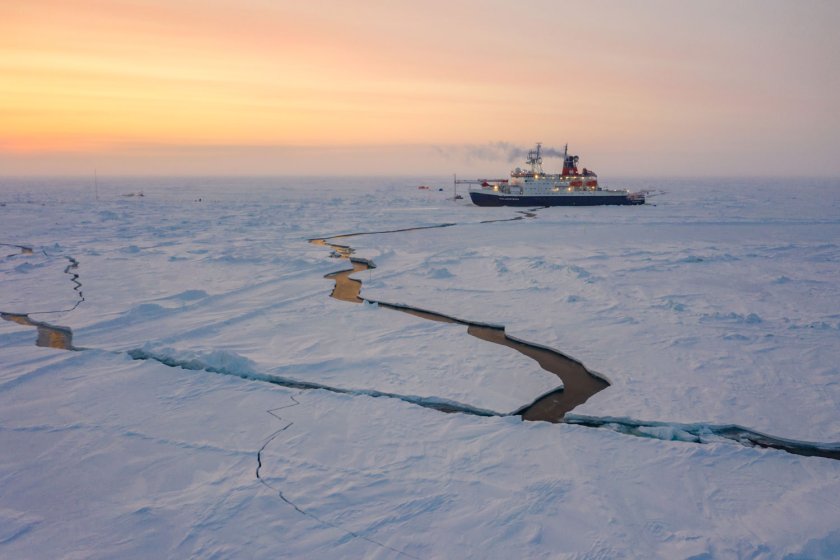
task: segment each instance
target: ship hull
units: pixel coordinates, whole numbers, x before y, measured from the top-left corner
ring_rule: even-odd
[[[565,194],[545,196],[517,195],[490,193],[471,191],[470,196],[472,202],[478,206],[588,206],[611,205],[635,205],[644,204],[644,198],[631,196],[626,194],[614,195],[600,195],[596,194],[576,195],[563,195]]]

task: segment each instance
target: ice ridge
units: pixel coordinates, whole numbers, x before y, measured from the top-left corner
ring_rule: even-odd
[[[449,413],[460,413],[483,417],[500,416],[507,416],[507,414],[471,406],[441,397],[427,396],[405,395],[369,389],[356,389],[337,387],[280,376],[259,373],[252,368],[250,360],[228,353],[215,352],[206,359],[202,356],[188,355],[177,356],[178,353],[167,349],[157,352],[147,347],[129,350],[127,355],[136,360],[154,360],[166,366],[196,371],[205,371],[225,375],[230,375],[246,379],[265,382],[293,389],[310,390],[323,390],[340,394],[367,396],[375,398],[393,398],[419,406]]]
[[[810,442],[776,437],[734,424],[717,425],[704,423],[688,424],[637,420],[629,418],[609,417],[594,417],[568,413],[564,419],[565,423],[597,428],[606,428],[626,435],[670,441],[681,441],[706,444],[728,440],[745,446],[777,449],[800,456],[819,457],[840,460],[840,442],[828,443]]]

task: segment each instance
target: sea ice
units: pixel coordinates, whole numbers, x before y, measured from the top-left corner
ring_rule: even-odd
[[[91,185],[70,179],[0,181],[0,242],[34,247],[32,256],[9,250],[0,257],[0,312],[36,313],[35,319],[72,327],[79,353],[35,347],[35,329],[0,320],[0,556],[14,558],[278,557],[397,557],[833,558],[838,543],[836,494],[840,493],[840,462],[745,446],[717,437],[696,438],[677,425],[735,424],[792,440],[840,441],[840,315],[835,307],[840,298],[840,183],[829,181],[799,182],[794,200],[788,183],[769,181],[656,181],[630,185],[668,191],[639,208],[543,208],[534,219],[480,223],[522,216],[509,208],[477,208],[444,192],[417,193],[416,184],[435,184],[433,179],[186,179],[102,179],[96,201]],[[566,352],[613,383],[574,412],[582,416],[648,420],[645,438],[584,426],[437,412],[397,398],[373,398],[363,390],[453,401],[507,413],[560,383],[526,357],[468,336],[463,326],[428,322],[385,308],[330,300],[331,282],[322,276],[348,264],[307,241],[318,236],[449,224],[456,226],[343,239],[378,268],[358,274],[365,297],[425,308],[465,319],[504,325],[509,335]],[[350,394],[288,388],[261,381],[261,376],[290,378],[353,390]],[[130,357],[136,349],[197,368],[187,369]],[[77,260],[84,303],[66,274],[66,256]]]

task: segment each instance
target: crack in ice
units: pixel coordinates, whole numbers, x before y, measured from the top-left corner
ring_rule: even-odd
[[[36,327],[38,335],[36,345],[40,347],[47,347],[74,351],[80,349],[73,346],[72,341],[72,330],[68,327],[60,326],[32,319],[30,315],[68,313],[74,311],[85,299],[78,273],[74,271],[79,267],[79,261],[71,256],[62,256],[70,262],[64,269],[64,274],[70,275],[71,281],[74,285],[73,289],[78,296],[74,305],[67,309],[40,311],[34,311],[26,313],[13,313],[0,311],[0,318],[22,325]],[[3,243],[0,245],[17,247],[21,250],[21,254],[33,254],[33,249],[27,246]],[[48,258],[53,257],[42,248],[41,252]]]
[[[306,510],[290,499],[278,488],[272,485],[261,476],[262,462],[262,454],[270,443],[293,425],[294,421],[289,421],[286,425],[276,431],[267,438],[257,453],[257,460],[256,477],[264,486],[277,493],[278,497],[302,515],[309,517],[322,524],[341,531],[355,538],[361,539],[398,554],[416,560],[420,560],[420,558],[385,544],[375,539],[326,520],[319,516]],[[292,395],[288,396],[294,403],[265,411],[278,420],[284,422],[283,417],[278,415],[276,411],[294,407],[300,404]]]
[[[354,233],[310,239],[311,243],[331,248],[334,256],[349,260],[353,265],[352,269],[338,271],[324,276],[335,280],[335,285],[330,297],[348,302],[373,304],[414,315],[429,320],[467,325],[467,333],[482,340],[511,348],[536,361],[542,368],[563,380],[564,387],[542,395],[513,413],[519,415],[528,420],[541,420],[559,422],[566,413],[583,403],[593,395],[609,386],[607,379],[588,371],[582,363],[554,349],[532,343],[506,335],[504,326],[471,321],[449,315],[415,307],[360,297],[362,282],[349,277],[352,273],[377,267],[371,260],[353,257],[354,250],[351,246],[332,243],[327,240],[365,235],[401,232],[438,227],[448,227],[454,224],[443,224],[439,226],[426,226],[419,228],[403,228],[398,230]],[[536,217],[536,208],[518,212],[529,218]],[[512,219],[524,219],[520,216]]]
[[[74,311],[85,299],[82,289],[82,284],[79,278],[79,274],[71,271],[75,271],[79,265],[79,261],[73,257],[64,255],[63,258],[67,259],[69,263],[65,268],[63,272],[71,277],[71,281],[74,285],[73,289],[78,295],[77,299],[74,305],[67,309],[29,312],[27,315],[40,314],[47,314],[68,313]],[[53,257],[42,249],[43,254],[48,257]]]
[[[14,247],[20,250],[20,254],[33,254],[33,249],[27,246],[9,243],[0,243],[0,246]],[[9,258],[16,256],[19,253],[15,253],[6,256]]]
[[[676,440],[702,444],[725,440],[749,447],[771,448],[802,456],[812,456],[840,460],[840,442],[832,443],[807,442],[776,437],[736,425],[690,424],[640,421],[626,418],[601,418],[570,414],[571,407],[563,415],[553,421],[595,428],[604,428],[628,435],[663,440]],[[421,316],[433,320],[439,320],[499,330],[506,339],[534,348],[541,348],[536,345],[510,337],[504,333],[504,327],[475,323],[455,317],[400,304],[396,304],[364,298],[357,294],[355,301],[371,303]],[[353,257],[353,247],[330,243],[326,240],[382,233],[389,233],[450,226],[456,224],[444,224],[439,226],[429,226],[388,231],[355,233],[310,239],[310,242],[333,248],[337,256],[371,268],[376,268],[372,261]],[[549,400],[563,394],[563,389],[542,396],[529,405],[523,407],[511,415],[518,415],[527,420],[527,412],[540,402]],[[355,268],[330,274],[327,278],[336,278],[336,287],[331,295],[336,298],[339,275],[346,276],[358,284],[360,294],[361,282],[348,277],[359,270]],[[542,348],[572,361],[577,362],[554,349]],[[522,216],[505,220],[491,220],[483,223],[519,220]],[[523,217],[535,217],[534,208]],[[348,302],[354,299],[338,297]],[[592,377],[598,377],[587,371]]]

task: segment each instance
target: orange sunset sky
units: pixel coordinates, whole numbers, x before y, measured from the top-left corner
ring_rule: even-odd
[[[559,148],[567,141],[584,163],[604,175],[840,175],[840,1],[605,1],[565,2],[558,0],[411,1],[155,0],[0,0],[0,175],[103,174],[315,174],[391,174],[504,173],[510,168],[510,147],[527,147],[537,141]],[[549,171],[560,163],[545,161]]]

